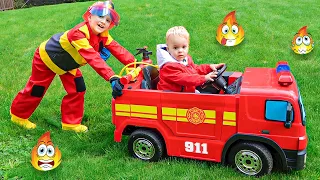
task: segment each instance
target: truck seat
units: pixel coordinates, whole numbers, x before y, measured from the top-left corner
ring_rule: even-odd
[[[142,81],[141,88],[144,89],[151,89],[156,90],[157,88],[157,84],[159,81],[159,73],[158,69],[152,66],[147,66],[142,69],[144,80]]]

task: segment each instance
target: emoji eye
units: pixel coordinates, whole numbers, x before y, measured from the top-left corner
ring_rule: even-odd
[[[303,38],[303,42],[305,45],[309,45],[310,44],[310,40],[309,36],[304,36]]]
[[[226,25],[225,24],[222,28],[222,32],[223,34],[227,34],[229,31],[229,27]]]
[[[233,24],[232,29],[233,34],[237,34],[239,30],[238,27],[239,26],[234,25]]]
[[[38,155],[40,156],[44,156],[47,152],[47,147],[43,144],[41,144],[38,148]]]
[[[47,148],[47,154],[50,158],[51,157],[54,155],[54,149],[52,145],[48,145]]]
[[[296,38],[296,43],[297,45],[301,45],[302,41],[302,36],[301,38],[300,36]]]

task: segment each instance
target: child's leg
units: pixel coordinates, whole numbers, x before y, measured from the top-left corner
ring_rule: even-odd
[[[72,130],[78,132],[83,132],[87,131],[87,127],[81,124],[84,112],[84,97],[86,90],[84,81],[81,72],[78,68],[75,76],[69,73],[60,76],[60,78],[67,93],[68,94],[64,96],[61,106],[62,120],[62,129],[67,130]]]
[[[15,123],[28,129],[32,129],[36,127],[36,125],[28,120],[34,111],[38,106],[43,97],[56,74],[50,70],[43,62],[40,58],[39,51],[37,48],[32,63],[32,73],[24,89],[19,92],[13,101],[11,107],[10,112],[12,116],[11,120]]]

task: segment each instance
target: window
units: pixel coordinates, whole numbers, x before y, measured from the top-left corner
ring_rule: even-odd
[[[299,92],[299,98],[298,102],[300,107],[301,115],[302,125],[305,126],[306,124],[306,115],[303,103],[302,98]]]
[[[291,121],[292,123],[294,116],[293,118],[294,112],[291,103],[290,103],[286,101],[268,100],[266,101],[265,112],[265,117],[267,120],[276,121],[286,122],[291,124]]]

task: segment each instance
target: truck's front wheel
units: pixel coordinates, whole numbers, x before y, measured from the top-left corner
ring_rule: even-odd
[[[240,143],[236,145],[230,150],[229,158],[229,163],[241,172],[247,175],[254,176],[261,176],[270,173],[273,167],[273,161],[271,153],[269,151],[263,144],[257,143],[243,142],[245,143]]]
[[[159,135],[154,132],[150,130],[141,129],[137,129],[139,130],[134,131],[131,135],[128,142],[128,148],[130,155],[136,158],[147,161],[157,161],[163,156],[164,152],[164,144],[162,139]]]

